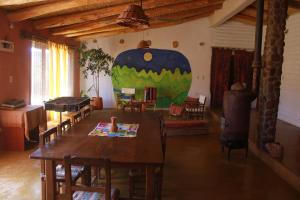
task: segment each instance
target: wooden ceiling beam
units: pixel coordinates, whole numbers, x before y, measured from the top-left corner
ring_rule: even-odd
[[[300,0],[292,0],[294,1],[289,1],[288,14],[289,16],[294,14],[300,12],[300,7],[299,8],[293,7],[294,3],[298,3],[298,1],[300,6],[300,1]],[[267,17],[268,13],[268,0],[265,0],[264,9],[265,13],[264,11],[264,21]],[[248,9],[255,9],[256,11],[256,2],[254,3],[247,8]]]
[[[146,13],[150,18],[161,17],[168,18],[185,17],[184,14],[187,17],[194,15],[200,14],[204,12],[211,12],[221,7],[221,3],[213,3],[213,4],[197,7],[197,5],[193,5],[193,7],[182,7],[179,9],[173,9],[173,8],[169,6],[165,6],[157,8],[150,9],[146,11]],[[101,19],[101,21],[94,21],[81,24],[70,25],[70,26],[58,28],[52,30],[53,35],[61,35],[70,34],[82,31],[88,31],[93,29],[105,27],[105,26],[116,23],[116,19],[117,15],[110,18],[109,17],[107,21],[105,21]]]
[[[255,0],[227,0],[225,1],[224,1],[222,9],[217,10],[210,18],[210,25],[213,27],[218,26],[222,24],[252,4]]]
[[[92,21],[70,25],[51,29],[51,33],[54,35],[62,35],[74,33],[81,31],[87,31],[92,29],[99,28],[116,23],[116,19],[117,15],[112,15],[114,16],[107,17]]]
[[[90,35],[88,34],[98,33],[114,31],[123,30],[129,28],[127,27],[123,27],[116,24],[111,24],[113,25],[108,25],[104,27],[95,29],[92,30],[79,32],[65,35],[65,37],[76,37],[84,35]]]
[[[300,9],[292,7],[288,7],[288,15],[294,15],[292,14],[299,13],[300,11]]]
[[[73,38],[76,40],[82,40],[87,39],[93,37],[93,38],[98,37],[107,37],[117,35],[129,33],[135,32],[132,29],[128,28],[125,29],[117,31],[111,31],[96,33],[89,34],[81,36],[75,37]]]
[[[65,1],[60,1],[52,2],[45,4],[33,6],[21,9],[8,13],[7,18],[12,22],[17,22],[32,18],[39,17],[49,14],[57,13],[69,10],[71,9],[82,8],[89,6],[89,7],[98,5],[96,6],[100,8],[101,8],[124,4],[131,3],[135,1],[133,0],[81,0],[63,0]]]
[[[40,3],[50,1],[48,0],[0,0],[0,7],[13,6],[17,6],[29,4],[36,3]]]
[[[185,18],[170,22],[156,22],[149,28],[147,29],[153,29],[165,27],[172,26],[180,24],[194,20],[200,19],[201,18],[206,17],[212,14],[212,12],[206,12],[208,13],[203,13],[199,15],[197,15],[190,17]],[[83,39],[93,37],[104,37],[122,34],[127,33],[138,32],[143,31],[145,30],[137,30],[125,27],[122,28],[124,28],[123,30],[113,31],[109,31],[97,32],[83,35],[75,37],[77,39]]]
[[[146,15],[147,15],[151,18],[152,17],[157,17],[163,15],[173,14],[177,12],[182,12],[190,10],[200,9],[202,11],[208,10],[212,8],[215,10],[216,9],[220,8],[222,5],[222,1],[217,1],[213,3],[209,4],[204,4],[200,2],[202,1],[194,1],[190,3],[185,3],[177,4],[166,6],[150,9],[145,11]]]
[[[239,14],[245,15],[249,15],[248,16],[256,18],[256,9],[249,7],[247,8],[243,11]],[[266,10],[264,13],[264,20],[268,19],[267,18],[267,14],[268,14]]]
[[[244,17],[245,16],[241,17],[240,15],[237,15],[233,17],[229,20],[240,22],[244,24],[251,25],[251,26],[255,26],[255,24],[255,23],[257,23],[252,20],[250,20]]]
[[[267,11],[268,9],[268,0],[264,0],[264,11]],[[255,2],[251,5],[249,6],[252,7],[256,9],[257,7],[257,3]]]
[[[300,1],[298,0],[299,1],[293,0],[294,1],[289,0],[288,15],[292,15],[299,12],[300,10]]]
[[[256,17],[252,17],[247,15],[239,14],[231,18],[231,20],[240,22],[246,24],[254,26],[256,25]]]
[[[289,0],[288,4],[289,2],[289,7],[296,9],[300,9],[300,0]]]
[[[175,12],[167,13],[165,13],[161,12],[161,15],[152,15],[151,18],[155,20],[165,21],[168,22],[174,20],[183,19],[195,16],[205,15],[206,16],[209,12],[210,14],[212,13],[217,9],[221,8],[222,4],[215,3],[215,4],[205,6],[197,8],[195,7],[191,9],[176,10]]]
[[[213,9],[206,9],[208,10],[203,10],[199,11],[193,10],[186,11],[179,13],[174,13],[170,15],[164,15],[156,18],[152,18],[150,21],[150,28],[154,26],[155,27],[158,25],[156,24],[161,24],[167,22],[176,22],[181,20],[184,19],[196,16],[207,16],[207,15],[212,13],[213,11]],[[105,26],[100,28],[94,29],[87,31],[83,31],[75,33],[65,35],[65,37],[74,37],[87,34],[96,33],[105,32],[113,30],[121,30],[128,27],[123,27],[116,24],[112,24],[112,25]],[[139,30],[134,30],[137,31]]]
[[[102,18],[120,14],[127,6],[128,5],[121,5],[117,6],[111,6],[113,7],[99,9],[77,13],[70,14],[53,17],[38,20],[34,23],[36,28],[39,29],[53,28],[56,27],[63,26],[80,23],[84,23],[82,22],[97,20]],[[202,4],[200,5],[205,5],[207,1],[205,0],[167,0],[169,1],[163,0],[148,0],[143,2],[143,7],[145,10],[157,7],[172,5],[185,6],[185,4],[193,4],[197,6],[197,5]]]
[[[103,37],[108,37],[122,34],[136,32],[144,31],[142,30],[138,30],[138,31],[128,28],[123,29],[125,30],[115,31],[111,31],[99,33],[96,33],[82,36],[76,37],[73,39],[79,40],[83,40],[88,38]],[[174,22],[163,23],[153,26],[150,28],[148,29],[153,29],[165,27],[177,25],[194,20],[201,19],[199,18],[207,17],[203,15],[201,16],[197,16],[185,19],[183,19],[180,21],[176,23]],[[210,12],[207,16],[208,16],[212,14]]]

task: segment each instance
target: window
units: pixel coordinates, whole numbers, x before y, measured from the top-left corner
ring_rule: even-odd
[[[56,97],[63,96],[73,96],[73,77],[74,51],[67,48],[67,46],[54,43],[50,42],[48,44],[40,42],[33,41],[31,51],[32,51],[31,58],[31,105],[43,105],[43,102]]]

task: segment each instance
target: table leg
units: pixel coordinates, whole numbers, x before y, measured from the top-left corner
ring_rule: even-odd
[[[155,167],[151,165],[147,165],[149,166],[146,166],[146,195],[145,193],[146,200],[154,200],[155,186],[154,188],[155,182],[155,176],[154,178],[155,174]]]
[[[146,105],[147,104],[143,103],[141,105],[140,111],[142,112],[146,111]]]
[[[55,162],[51,160],[47,160],[45,161],[46,169],[46,199],[49,200],[55,200],[56,198],[56,185],[55,181],[56,177],[56,173]]]
[[[62,112],[59,112],[59,124],[63,123],[62,122]]]

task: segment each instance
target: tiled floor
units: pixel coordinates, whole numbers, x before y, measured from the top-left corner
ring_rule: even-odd
[[[191,136],[174,136],[168,138],[164,181],[163,196],[163,200],[196,200],[200,199],[213,200],[300,200],[300,194],[280,178],[268,167],[250,153],[249,159],[245,160],[243,151],[232,151],[232,159],[229,163],[225,158],[226,156],[221,153],[217,134],[213,132],[207,135]],[[40,199],[39,161],[28,159],[29,151],[24,152],[0,152],[0,200],[36,200]],[[122,195],[127,195],[127,184],[126,173],[121,175],[116,172],[112,176],[119,177],[113,181],[121,188]]]

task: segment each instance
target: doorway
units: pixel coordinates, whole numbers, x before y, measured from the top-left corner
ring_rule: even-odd
[[[224,48],[214,47],[212,48],[211,71],[211,83],[210,87],[211,93],[211,108],[218,109],[222,108],[223,102],[223,95],[225,91],[229,90],[232,84],[238,82],[245,83],[247,90],[251,90],[252,74],[252,65],[254,52],[240,49]]]

